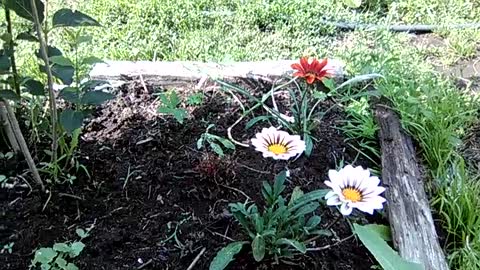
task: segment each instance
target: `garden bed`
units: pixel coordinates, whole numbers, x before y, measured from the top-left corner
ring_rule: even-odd
[[[288,162],[266,159],[252,148],[241,148],[228,152],[224,158],[219,158],[209,149],[197,150],[197,140],[210,124],[216,125],[209,132],[226,137],[227,129],[242,115],[239,107],[230,97],[211,85],[205,87],[203,105],[187,106],[189,116],[182,125],[172,117],[157,113],[158,100],[153,92],[160,90],[138,82],[131,82],[115,90],[116,98],[98,109],[84,130],[80,144],[80,161],[87,168],[91,177],[79,173],[73,185],[56,186],[48,195],[22,188],[2,189],[0,193],[1,216],[0,237],[16,243],[11,255],[0,254],[0,264],[7,269],[27,269],[37,247],[51,246],[55,243],[76,239],[75,229],[93,226],[90,236],[83,241],[86,245],[84,252],[75,260],[79,269],[187,269],[202,249],[206,250],[193,269],[207,269],[217,251],[234,240],[242,240],[248,237],[228,212],[228,203],[243,202],[248,198],[259,204],[263,202],[261,191],[262,181],[273,182],[273,177],[287,166],[292,175],[286,187],[288,195],[296,185],[307,191],[324,187],[328,169],[333,169],[342,161],[368,167],[367,163],[357,160],[358,154],[348,147],[338,128],[345,119],[341,109],[330,110],[323,118],[314,134],[318,141],[311,156]],[[278,266],[271,260],[255,263],[248,247],[241,253],[228,269],[371,269],[374,260],[363,246],[354,238],[339,242],[352,234],[349,224],[335,208],[321,207],[322,228],[332,230],[333,236],[320,238],[308,247],[321,249],[295,258]],[[237,140],[246,142],[258,132],[261,125],[245,130],[246,119],[232,130]],[[189,87],[177,90],[185,98],[195,90]],[[333,103],[327,99],[321,106],[323,110],[331,107]],[[252,91],[265,91],[260,88]]]

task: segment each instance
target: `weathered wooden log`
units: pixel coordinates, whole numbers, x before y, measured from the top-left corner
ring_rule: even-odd
[[[415,151],[410,137],[402,130],[398,116],[388,107],[378,104],[375,111],[375,116],[380,128],[380,141],[382,157],[382,179],[387,188],[386,194],[387,202],[387,211],[395,247],[399,250],[400,256],[407,260],[423,264],[426,270],[449,270],[442,248],[439,243],[428,201],[415,155]]]
[[[90,73],[90,77],[95,80],[120,81],[136,80],[141,76],[144,81],[153,86],[177,86],[189,84],[194,84],[203,79],[209,77],[221,79],[248,78],[254,78],[275,79],[282,76],[286,73],[292,71],[290,65],[299,61],[289,60],[281,60],[277,61],[243,62],[237,62],[230,64],[226,64],[186,61],[164,62],[138,61],[139,62],[125,61],[107,61],[103,63],[96,64]],[[329,59],[327,67],[333,71],[335,77],[339,77],[343,76],[343,68],[344,64],[340,61],[335,59]]]

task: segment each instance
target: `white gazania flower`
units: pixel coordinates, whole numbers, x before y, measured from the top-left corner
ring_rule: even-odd
[[[256,134],[256,138],[251,139],[252,146],[255,146],[255,150],[259,151],[263,153],[263,157],[271,157],[274,159],[288,160],[290,158],[298,155],[305,151],[305,142],[301,140],[300,136],[296,135],[291,135],[284,131],[277,130],[274,126],[269,128],[263,128],[261,132]]]
[[[332,189],[332,190],[327,193],[325,197],[327,205],[336,206],[340,205],[340,212],[344,215],[350,215],[355,207],[356,208],[366,213],[373,214],[374,210],[383,208],[383,203],[387,200],[379,195],[385,191],[384,187],[379,186],[380,182],[379,178],[375,176],[371,176],[369,169],[363,169],[361,166],[355,167],[348,165],[339,171],[333,170],[329,170],[328,174],[330,181],[323,182]]]

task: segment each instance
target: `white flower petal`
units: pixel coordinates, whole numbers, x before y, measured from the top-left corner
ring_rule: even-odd
[[[339,198],[338,195],[335,194],[334,196],[329,198],[328,200],[327,198],[326,204],[330,206],[336,206],[342,204],[342,202]]]
[[[351,214],[353,210],[353,207],[350,206],[349,203],[343,203],[340,207],[340,212],[344,215],[346,216]]]
[[[328,199],[333,196],[336,195],[338,195],[333,191],[329,191],[325,196],[325,197],[323,198]]]
[[[300,136],[296,135],[293,136],[284,131],[280,131],[274,127],[268,128],[263,128],[261,133],[257,133],[255,137],[251,139],[251,143],[255,148],[255,150],[261,152],[265,158],[270,157],[276,159],[287,160],[303,153],[306,147],[305,142],[301,140]],[[281,145],[279,151],[283,146],[286,150],[286,152],[281,151],[277,152],[273,152],[269,147],[273,144],[277,144]]]

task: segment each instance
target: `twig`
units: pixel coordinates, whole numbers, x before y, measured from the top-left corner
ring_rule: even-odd
[[[151,264],[153,261],[153,259],[148,260],[146,263],[145,263],[141,265],[138,267],[137,266],[137,270],[140,270]]]
[[[244,113],[240,118],[227,129],[227,134],[229,139],[234,143],[241,146],[245,147],[249,147],[249,145],[247,144],[242,143],[235,140],[232,135],[232,130],[236,125],[242,121],[245,116]]]
[[[53,78],[48,57],[46,39],[46,35],[44,40],[42,30],[41,23],[38,16],[36,2],[35,0],[30,0],[34,22],[37,34],[40,44],[40,53],[45,65],[45,69],[47,74],[47,78],[49,94],[49,99],[51,116],[52,134],[52,163],[56,164],[57,160],[57,146],[58,146],[56,125],[57,123],[57,116],[56,99],[53,86]]]
[[[139,74],[139,78],[142,86],[146,94],[150,93],[149,92],[148,89],[146,85],[142,74]]]
[[[242,191],[236,188],[224,185],[225,184],[221,184],[219,185],[228,189],[234,190],[234,191],[238,192],[244,196],[249,200],[252,200],[249,196]]]
[[[195,258],[187,269],[188,270],[192,270],[196,264],[199,260],[202,255],[203,255],[206,250],[206,248],[204,247]]]
[[[345,238],[344,238],[333,244],[326,245],[321,247],[313,248],[308,248],[305,250],[310,251],[319,251],[331,248],[340,244],[346,241],[347,241],[355,236],[354,234],[353,234],[349,236]]]
[[[44,205],[42,209],[42,212],[45,210],[52,196],[52,194],[51,190],[47,193],[49,193],[49,198],[48,196],[47,200]]]
[[[5,107],[7,111],[7,115],[16,138],[22,152],[26,160],[30,170],[32,172],[34,180],[41,186],[41,190],[44,191],[45,187],[42,181],[33,159],[31,155],[16,118],[13,110],[7,100],[6,102],[1,102]]]
[[[271,172],[263,171],[252,168],[246,165],[241,163],[237,163],[238,166],[241,167],[245,168],[254,172],[262,174],[271,174]]]
[[[83,201],[84,199],[78,196],[70,194],[64,193],[58,193],[58,195],[64,197],[68,197],[79,200]]]

